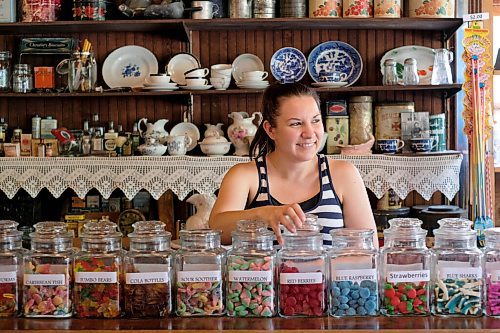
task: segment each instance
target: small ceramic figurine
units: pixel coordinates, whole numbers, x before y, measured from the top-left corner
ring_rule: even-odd
[[[201,194],[194,194],[185,201],[192,204],[196,207],[196,213],[188,218],[186,222],[186,230],[201,229],[209,229],[208,221],[210,216],[210,214],[216,199],[215,195]]]

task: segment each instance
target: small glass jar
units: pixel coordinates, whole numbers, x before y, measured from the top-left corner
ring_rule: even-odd
[[[477,232],[471,229],[472,221],[460,218],[445,218],[438,221],[440,227],[434,231],[435,244],[431,252],[432,281],[431,310],[433,315],[452,317],[453,316],[481,316],[483,307],[483,282],[482,278],[483,254],[477,247]]]
[[[22,264],[22,255],[25,251],[21,245],[22,232],[17,230],[18,222],[7,220],[0,220],[0,317],[13,317],[18,314],[22,300],[21,284],[22,280],[21,272]]]
[[[276,313],[275,276],[274,278],[276,254],[273,248],[274,233],[268,230],[265,222],[260,221],[242,220],[237,223],[237,228],[232,234],[232,247],[227,256],[227,290],[226,303],[228,315],[236,317],[273,317]]]
[[[224,314],[223,294],[224,288],[222,273],[226,263],[226,251],[220,246],[220,231],[204,229],[196,230],[180,230],[180,236],[181,248],[174,254],[176,304],[176,314],[181,317],[192,316],[220,316]]]
[[[403,80],[403,84],[406,85],[418,85],[419,83],[419,79],[417,67],[417,63],[416,59],[412,58],[408,58],[404,60]]]
[[[160,318],[167,317],[172,311],[171,283],[172,279],[172,252],[170,248],[171,233],[165,230],[165,224],[160,221],[140,221],[133,224],[134,231],[128,235],[130,242],[130,250],[125,254],[124,261],[124,273],[125,277],[124,296],[124,301],[125,315],[130,318]]]
[[[426,237],[427,231],[421,228],[422,221],[414,218],[397,218],[389,220],[390,227],[384,231],[384,246],[380,253],[380,281],[383,299],[380,312],[388,316],[418,316],[429,314],[429,292],[430,270],[430,253],[426,245]]]
[[[484,251],[485,257],[485,269],[486,291],[486,315],[494,317],[500,317],[500,227],[487,229],[485,231],[485,247]]]
[[[337,317],[354,316],[374,316],[378,314],[379,305],[377,268],[378,266],[378,253],[373,243],[374,230],[365,229],[335,229],[330,232],[332,239],[332,247],[328,254],[328,260],[330,267],[330,297],[330,307],[329,309],[330,315]]]
[[[46,221],[35,224],[35,232],[31,233],[31,250],[23,259],[24,274],[23,279],[23,316],[28,317],[52,317],[63,318],[72,316],[72,272],[73,254],[72,247],[73,235],[67,229],[66,223]]]
[[[31,66],[27,64],[17,64],[14,66],[13,79],[12,77],[13,85],[13,92],[26,93],[30,92],[33,88],[33,78],[31,68]]]
[[[9,51],[1,51],[0,54],[0,91],[9,91],[11,86],[10,84],[11,74],[10,76],[11,70],[10,63],[12,56],[11,52]]]
[[[398,83],[397,62],[393,59],[386,59],[384,62],[384,67],[383,84],[384,86],[389,85],[397,85]]]
[[[118,227],[115,223],[108,221],[86,222],[80,235],[81,243],[81,250],[75,255],[74,268],[75,280],[74,284],[75,294],[75,316],[82,318],[118,318],[121,314],[121,308],[120,271],[122,266],[121,233],[117,231]]]
[[[283,244],[282,249],[278,251],[277,260],[279,281],[278,288],[278,311],[280,316],[285,317],[312,317],[323,316],[327,313],[326,290],[326,277],[327,273],[326,258],[326,253],[323,247],[323,236],[320,232],[321,227],[317,223],[317,216],[310,214],[306,214],[306,220],[303,224],[302,228],[293,233],[286,230],[283,234]]]

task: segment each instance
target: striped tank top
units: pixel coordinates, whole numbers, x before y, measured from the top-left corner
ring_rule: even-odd
[[[323,226],[322,232],[325,245],[331,245],[331,241],[330,230],[338,228],[343,228],[344,224],[342,210],[342,206],[335,192],[328,165],[328,161],[326,156],[322,154],[318,154],[318,170],[319,174],[321,191],[314,197],[299,204],[304,212],[313,214],[318,217],[318,223]],[[265,157],[262,156],[256,159],[256,165],[258,169],[259,177],[259,188],[252,202],[246,207],[247,209],[271,205],[283,205],[271,196],[269,192],[266,161]]]

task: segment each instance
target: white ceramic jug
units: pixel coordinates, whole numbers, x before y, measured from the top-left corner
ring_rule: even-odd
[[[141,136],[145,139],[149,138],[153,138],[161,144],[165,143],[169,134],[165,129],[165,125],[168,123],[169,119],[160,119],[153,123],[148,123],[148,118],[143,118],[138,121],[138,129]],[[143,123],[146,128],[145,132],[142,128]]]
[[[233,119],[233,123],[228,128],[228,137],[235,147],[235,151],[234,155],[241,156],[245,156],[249,155],[249,140],[244,138],[251,136],[254,136],[257,130],[257,126],[253,122],[257,114],[259,117],[259,123],[262,119],[262,116],[260,112],[254,112],[251,117],[245,112],[232,112],[228,117]]]

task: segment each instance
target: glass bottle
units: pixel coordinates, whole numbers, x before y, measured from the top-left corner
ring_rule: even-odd
[[[17,230],[18,222],[7,220],[0,220],[0,317],[13,317],[17,315],[21,308],[22,296],[21,288],[22,278],[21,274],[22,270],[22,254],[25,252],[22,248],[22,232]]]
[[[384,63],[383,85],[397,85],[398,83],[397,64],[395,60],[393,59],[386,59]]]
[[[27,64],[17,64],[14,66],[13,79],[13,92],[24,93],[30,92],[33,88],[33,79],[32,75],[31,66]]]
[[[421,228],[422,221],[414,218],[397,218],[389,220],[390,227],[384,230],[384,246],[380,253],[380,281],[382,293],[381,313],[388,316],[423,315],[429,315],[429,292],[430,270],[430,253],[426,246],[426,237],[427,231]]]
[[[128,235],[130,242],[130,250],[125,254],[124,261],[125,287],[124,285],[124,307],[126,316],[132,318],[158,318],[167,317],[172,311],[171,283],[172,279],[172,252],[170,248],[171,233],[165,230],[165,224],[160,221],[140,221],[133,224],[134,231]]]
[[[11,52],[9,51],[1,51],[0,54],[0,91],[9,91],[11,86],[10,84],[11,74],[10,76],[11,70],[10,63],[12,56]]]
[[[367,229],[335,229],[330,231],[332,238],[332,247],[328,253],[328,257],[330,276],[330,314],[335,317],[354,316],[374,316],[378,314],[379,304],[377,267],[378,269],[378,253],[373,243],[373,239],[374,231]]]
[[[431,252],[432,281],[431,310],[433,315],[444,316],[481,316],[483,307],[483,282],[482,278],[483,254],[477,247],[477,233],[471,228],[472,221],[460,218],[445,218],[438,221],[440,227],[434,231],[435,244]]]
[[[265,222],[260,221],[242,220],[237,223],[237,228],[232,234],[232,248],[227,255],[227,290],[226,303],[228,315],[235,317],[273,317],[276,313],[275,279],[274,275],[276,255],[273,245],[274,233],[268,230]]]
[[[181,248],[174,254],[176,307],[175,311],[177,315],[182,317],[191,316],[219,316],[224,314],[223,295],[224,288],[222,274],[226,261],[226,252],[220,245],[220,231],[204,229],[197,230],[180,230],[180,236]]]
[[[485,259],[485,269],[486,291],[486,315],[494,317],[500,317],[500,227],[487,229],[485,231],[485,247],[484,251]]]
[[[23,259],[24,274],[23,279],[23,316],[28,317],[54,317],[63,318],[72,316],[72,272],[73,254],[72,247],[73,235],[67,229],[66,223],[46,221],[35,224],[35,232],[31,233],[31,250]]]
[[[404,60],[403,80],[403,84],[406,85],[418,85],[419,83],[419,78],[417,68],[417,63],[416,59],[412,58],[408,58]]]
[[[115,223],[108,221],[86,222],[80,235],[81,243],[81,250],[75,255],[74,268],[75,280],[74,284],[75,294],[75,315],[80,318],[115,318],[120,316],[121,308],[120,272],[122,264],[121,233],[117,231],[118,227]]]
[[[277,260],[279,281],[278,288],[278,311],[281,317],[308,317],[321,316],[325,315],[327,310],[326,293],[326,278],[327,274],[326,255],[323,246],[323,236],[320,232],[321,227],[317,223],[317,216],[310,214],[306,214],[306,220],[303,224],[302,228],[293,233],[286,231],[283,234],[283,244],[282,249],[278,251]]]

